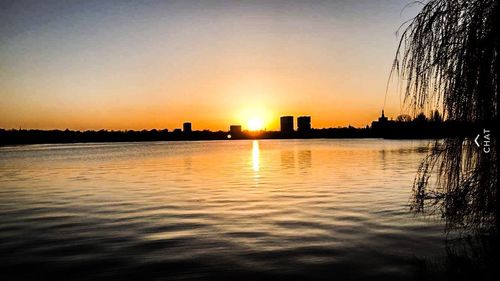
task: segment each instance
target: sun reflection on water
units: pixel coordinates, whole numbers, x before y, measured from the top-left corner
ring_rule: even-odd
[[[35,271],[16,275],[33,280],[50,272],[63,274],[70,279],[87,279],[76,275],[82,270],[88,272],[88,280],[107,276],[111,279],[122,279],[139,274],[147,280],[166,276],[184,280],[194,276],[209,280],[235,279],[267,273],[260,279],[293,279],[294,275],[310,277],[307,268],[319,273],[308,279],[324,279],[326,273],[336,274],[343,268],[357,280],[381,276],[387,279],[401,279],[421,270],[421,261],[435,260],[446,262],[447,253],[443,225],[437,220],[415,218],[406,208],[416,168],[427,153],[428,141],[406,141],[369,139],[341,140],[251,140],[221,141],[51,145],[14,147],[0,147],[0,255],[7,253],[10,262],[0,263],[2,276],[12,268],[23,269],[31,266]],[[77,259],[81,264],[75,272],[73,263],[61,261]],[[367,270],[365,275],[352,270],[359,267]],[[180,265],[186,266],[172,273],[171,269]],[[32,229],[43,230],[42,237],[37,231],[25,232]],[[224,257],[214,262],[213,257]]]
[[[254,172],[258,172],[260,168],[259,157],[259,144],[258,140],[254,140],[252,144],[252,164]]]

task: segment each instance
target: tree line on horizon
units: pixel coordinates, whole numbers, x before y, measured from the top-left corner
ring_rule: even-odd
[[[135,130],[87,130],[83,131],[67,129],[63,130],[17,129],[0,129],[0,144],[21,144],[54,143],[99,142],[119,142],[152,141],[199,140],[248,139],[271,139],[294,138],[389,138],[404,139],[441,138],[452,135],[465,134],[474,130],[465,129],[471,127],[464,124],[459,124],[455,122],[444,120],[439,112],[435,110],[429,118],[422,112],[413,118],[408,115],[400,115],[394,120],[389,120],[383,124],[374,124],[361,128],[356,128],[352,126],[332,128],[313,129],[301,132],[297,131],[288,133],[283,133],[279,131],[244,131],[237,133],[226,131],[195,130],[188,132],[184,132],[178,129],[171,131],[167,129]]]

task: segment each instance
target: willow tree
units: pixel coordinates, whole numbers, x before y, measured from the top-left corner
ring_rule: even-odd
[[[478,129],[485,127],[491,129],[493,124],[498,122],[498,108],[499,36],[498,31],[499,21],[499,1],[491,0],[430,0],[417,3],[423,5],[422,9],[403,29],[392,72],[399,75],[407,106],[417,112],[437,108],[441,109],[446,120],[471,124]],[[418,212],[440,213],[445,219],[448,229],[460,227],[483,229],[498,230],[498,190],[497,183],[498,167],[496,134],[493,130],[492,141],[493,148],[488,154],[478,148],[471,137],[459,137],[449,138],[436,144],[427,158],[422,162],[414,184],[412,202],[412,209]]]

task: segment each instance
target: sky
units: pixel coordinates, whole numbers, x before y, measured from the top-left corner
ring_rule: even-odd
[[[410,0],[282,1],[154,1],[43,1],[9,0],[0,2],[0,128],[77,129],[108,129],[112,130],[180,128],[185,120],[193,123],[193,129],[227,130],[230,124],[242,124],[244,129],[250,124],[262,124],[262,129],[279,130],[279,117],[283,115],[311,115],[314,128],[348,126],[364,127],[379,116],[385,100],[386,85],[398,42],[397,31],[401,24],[415,15],[419,7],[406,7]],[[401,113],[401,98],[392,82],[385,103],[385,114],[394,117]]]

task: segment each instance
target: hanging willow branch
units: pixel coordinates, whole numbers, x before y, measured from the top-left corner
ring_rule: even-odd
[[[433,108],[442,108],[446,120],[468,124],[472,124],[477,128],[491,125],[498,120],[498,62],[499,44],[498,33],[499,3],[494,0],[428,0],[420,12],[403,30],[392,69],[391,75],[395,73],[401,78],[406,105],[414,112],[427,112]],[[477,147],[470,137],[447,138],[442,142],[436,143],[430,155],[422,162],[414,184],[411,208],[417,212],[438,213],[445,219],[448,230],[458,227],[477,229],[493,229],[498,228],[497,195],[497,171],[496,139],[492,140],[493,149],[487,154]],[[431,181],[432,173],[437,174],[436,180]]]

